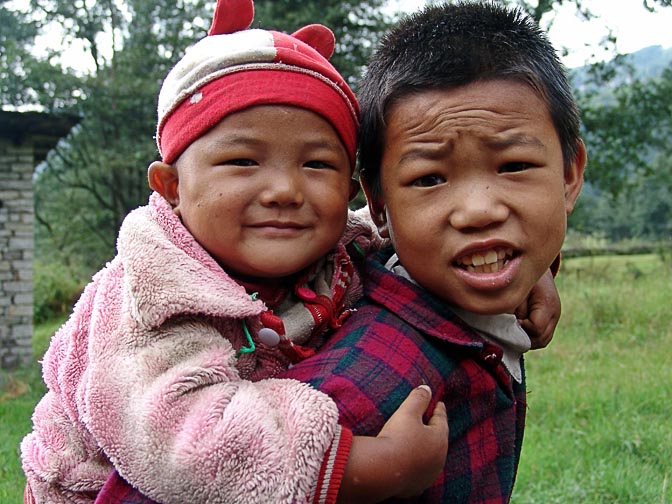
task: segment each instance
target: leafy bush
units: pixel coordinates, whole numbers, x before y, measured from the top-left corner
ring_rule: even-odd
[[[79,296],[85,283],[81,277],[60,263],[47,263],[37,260],[34,264],[34,323],[40,323],[68,313]]]

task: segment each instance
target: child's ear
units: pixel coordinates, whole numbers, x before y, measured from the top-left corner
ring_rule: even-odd
[[[376,225],[380,236],[384,238],[390,238],[389,228],[387,220],[387,216],[384,201],[382,195],[375,195],[368,184],[368,183],[362,180],[361,185],[366,197],[372,219]]]
[[[567,214],[571,213],[581,190],[583,184],[584,174],[587,158],[586,148],[584,143],[581,139],[577,148],[577,152],[573,161],[569,167],[565,169],[564,177],[565,185],[565,203]]]
[[[179,192],[178,190],[179,180],[177,168],[173,165],[158,161],[151,163],[148,169],[148,179],[150,188],[162,195],[173,207],[179,206]]]

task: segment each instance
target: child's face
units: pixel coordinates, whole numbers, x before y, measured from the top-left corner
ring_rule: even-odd
[[[402,263],[416,281],[437,296],[472,312],[487,314],[513,312],[559,253],[566,230],[566,216],[571,210],[581,188],[585,158],[584,145],[568,170],[564,170],[560,142],[545,103],[526,85],[504,80],[475,83],[449,91],[428,91],[407,97],[391,107],[388,114],[384,153],[381,165],[382,198],[370,200],[372,212],[382,234],[391,238]]]
[[[317,114],[301,108],[277,105],[265,105],[250,108],[227,116],[214,128],[190,145],[172,166],[157,162],[150,167],[150,185],[172,203],[175,211],[195,238],[227,271],[248,278],[279,278],[291,275],[310,265],[335,246],[345,227],[349,199],[353,185],[348,154],[332,126]]]

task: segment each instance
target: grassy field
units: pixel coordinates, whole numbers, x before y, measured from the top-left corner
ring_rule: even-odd
[[[529,413],[522,461],[513,501],[516,504],[672,504],[672,309],[672,259],[662,260],[658,255],[585,258],[566,260],[557,281],[563,301],[563,315],[553,342],[547,349],[531,353],[527,358]],[[43,391],[38,367],[0,376],[0,504],[21,503],[24,482],[18,459],[18,443],[30,426],[30,413]],[[34,354],[41,355],[50,334],[60,325],[59,321],[36,329]]]
[[[672,504],[672,309],[672,261],[651,255],[572,259],[565,261],[557,283],[563,302],[563,314],[553,342],[546,350],[531,353],[527,359],[528,392],[528,421],[520,471],[513,502],[517,504],[587,503],[592,504]]]
[[[31,367],[16,372],[8,373],[0,372],[0,503],[5,504],[22,503],[23,489],[25,482],[19,460],[19,443],[24,436],[31,428],[31,422],[30,418],[35,405],[44,393],[45,389],[42,381],[40,368],[37,363]],[[35,356],[41,356],[47,348],[50,337],[61,324],[63,320],[58,320],[35,328],[33,343],[33,352]]]

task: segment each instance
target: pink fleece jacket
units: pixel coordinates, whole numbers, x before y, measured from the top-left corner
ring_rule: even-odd
[[[43,362],[43,376],[49,390],[33,412],[34,429],[21,443],[23,468],[37,503],[91,503],[113,467],[132,484],[157,501],[180,504],[187,502],[274,503],[308,502],[318,487],[329,486],[328,460],[341,436],[337,408],[330,398],[307,385],[293,380],[271,378],[289,365],[280,351],[259,345],[257,351],[237,358],[236,352],[246,341],[241,320],[247,320],[251,327],[259,327],[258,315],[266,309],[262,302],[252,300],[243,287],[233,281],[192,237],[162,197],[153,193],[148,206],[135,210],[123,221],[118,240],[118,255],[95,275],[78,302],[71,317],[54,336]],[[371,234],[371,221],[350,214],[348,236]],[[359,292],[349,293],[354,300]]]

